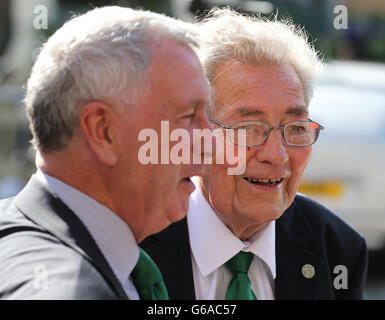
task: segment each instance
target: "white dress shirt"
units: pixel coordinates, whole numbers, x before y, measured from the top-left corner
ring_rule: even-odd
[[[252,252],[254,256],[248,272],[251,283],[251,288],[258,300],[274,300],[274,280],[276,276],[275,243],[275,221],[271,222],[257,232],[247,241],[242,241],[231,232],[218,217],[208,202],[204,197],[194,177],[196,189],[191,196],[190,201],[190,207],[187,216],[189,234],[192,253],[192,262],[194,282],[196,298],[199,300],[205,299],[210,300],[224,300],[227,287],[232,278],[232,274],[223,264],[240,251]]]
[[[139,258],[139,249],[132,231],[128,225],[116,214],[95,200],[78,190],[38,169],[35,176],[52,192],[60,198],[79,218],[88,230],[106,259],[118,279],[130,300],[138,300],[139,296],[129,276],[136,264]]]

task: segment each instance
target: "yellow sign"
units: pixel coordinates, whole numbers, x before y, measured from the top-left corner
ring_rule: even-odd
[[[298,191],[306,195],[319,195],[332,197],[336,198],[341,196],[343,192],[343,185],[341,182],[337,181],[317,181],[319,182],[313,181],[314,182],[307,181],[303,181],[300,185]]]

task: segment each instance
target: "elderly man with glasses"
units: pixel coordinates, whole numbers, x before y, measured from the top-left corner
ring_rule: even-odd
[[[241,175],[229,175],[227,171],[228,163],[207,165],[203,176],[195,181],[198,187],[191,197],[187,218],[141,243],[160,266],[172,299],[362,299],[367,267],[367,250],[365,240],[347,224],[323,206],[296,192],[315,143],[323,127],[309,118],[309,105],[316,76],[323,66],[315,50],[308,42],[305,33],[289,23],[245,17],[226,9],[217,10],[200,25],[203,38],[200,50],[200,58],[214,93],[214,102],[208,113],[214,129],[223,128],[226,137],[235,145],[236,152],[246,152],[246,168]],[[241,128],[246,134],[246,139],[240,139]]]

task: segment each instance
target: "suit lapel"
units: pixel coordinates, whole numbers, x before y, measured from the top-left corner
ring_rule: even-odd
[[[15,203],[18,209],[28,218],[37,224],[41,226],[50,233],[55,236],[67,245],[71,247],[82,255],[96,267],[121,299],[128,299],[119,281],[116,277],[107,261],[92,237],[86,228],[76,215],[59,199],[52,194],[33,176],[25,187],[15,199]]]
[[[172,224],[171,226],[159,233],[148,238],[139,245],[148,252],[160,269],[164,278],[168,291],[170,299],[195,300],[195,292],[193,278],[192,266],[187,223],[187,219],[185,218],[180,221]]]
[[[328,274],[327,267],[323,258],[312,253],[315,251],[312,247],[315,243],[316,235],[301,209],[294,201],[290,207],[276,222],[276,247],[277,275],[275,283],[275,293],[276,299],[320,299],[330,297],[330,293],[327,284]],[[306,265],[310,265],[310,273],[302,269]]]

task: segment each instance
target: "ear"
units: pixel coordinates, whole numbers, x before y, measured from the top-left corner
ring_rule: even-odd
[[[114,138],[115,132],[113,111],[109,105],[101,102],[92,102],[85,105],[80,116],[80,126],[82,130],[90,148],[99,161],[106,166],[114,166],[117,162],[118,158],[115,149]]]

